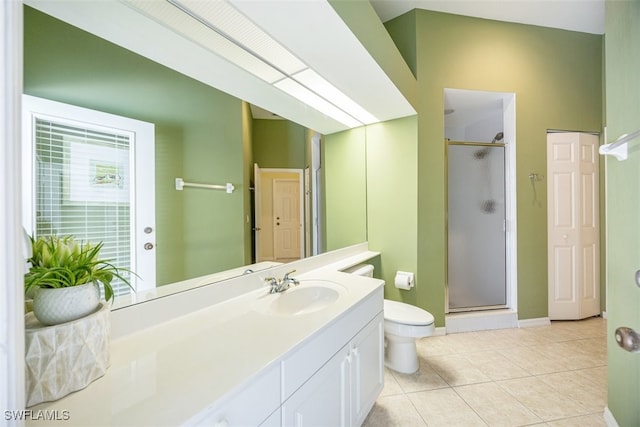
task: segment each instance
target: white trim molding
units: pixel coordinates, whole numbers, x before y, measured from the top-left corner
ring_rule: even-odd
[[[446,327],[436,327],[432,336],[444,336],[447,334],[446,329]]]
[[[544,326],[550,325],[550,320],[547,316],[542,318],[538,318],[526,319],[518,320],[518,327],[521,328],[535,327]]]
[[[21,214],[21,108],[23,61],[22,47],[23,31],[23,3],[19,0],[5,0],[0,3],[0,63],[5,64],[0,69],[0,203],[4,207],[0,211],[0,278],[0,379],[0,407],[4,410],[23,410],[25,405],[24,372],[24,309],[23,278],[25,262],[23,258]],[[18,420],[19,416],[8,418],[5,412],[2,420],[9,426],[18,426],[23,423]]]
[[[605,422],[608,427],[619,427],[619,425],[616,420],[609,408],[606,406],[603,413],[604,419]]]

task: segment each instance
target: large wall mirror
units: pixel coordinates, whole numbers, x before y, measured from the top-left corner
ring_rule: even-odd
[[[154,156],[156,285],[163,288],[163,295],[182,288],[177,282],[227,271],[234,275],[258,268],[268,268],[268,262],[255,267],[254,234],[253,166],[256,162],[264,169],[307,169],[306,180],[321,182],[320,175],[314,173],[313,164],[314,150],[318,156],[317,142],[320,136],[312,130],[286,119],[263,118],[244,101],[30,7],[24,6],[24,90],[25,94],[148,122],[155,124],[155,152]],[[193,182],[214,183],[234,182],[236,189],[232,194],[202,190],[177,191],[174,184],[177,176]],[[323,248],[318,242],[318,229],[304,234],[302,255],[312,254]],[[316,194],[307,199],[306,206],[319,206],[324,195]],[[360,241],[367,240],[365,226]],[[307,211],[302,218],[311,218]],[[231,277],[223,274],[220,279]]]

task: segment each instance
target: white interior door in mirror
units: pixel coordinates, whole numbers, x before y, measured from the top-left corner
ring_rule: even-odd
[[[256,262],[267,261],[289,262],[304,257],[304,235],[302,231],[304,214],[304,200],[302,196],[304,189],[303,171],[299,169],[285,169],[261,168],[256,163],[254,166],[255,226]]]
[[[273,188],[274,230],[274,253],[276,260],[294,260],[301,257],[300,237],[302,224],[300,214],[300,182],[296,179],[273,179]]]
[[[101,257],[111,260],[116,266],[130,269],[138,275],[129,277],[135,290],[155,288],[155,213],[154,168],[154,128],[153,124],[36,97],[25,95],[23,99],[23,225],[29,234],[35,236],[54,234],[71,235],[80,241],[103,242]],[[130,292],[125,283],[117,283],[114,289],[117,296]]]

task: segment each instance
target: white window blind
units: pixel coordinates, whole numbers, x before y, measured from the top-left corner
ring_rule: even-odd
[[[79,123],[58,122],[36,117],[34,122],[35,130],[35,235],[73,235],[77,240],[94,243],[104,242],[100,256],[118,267],[131,268],[131,236],[130,175],[130,147],[133,135],[125,131],[98,129]],[[130,287],[114,278],[112,284],[116,296],[130,293]],[[128,277],[129,273],[123,271],[123,276]]]

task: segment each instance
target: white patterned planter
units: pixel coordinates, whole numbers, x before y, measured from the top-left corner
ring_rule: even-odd
[[[109,364],[110,308],[107,303],[102,302],[97,312],[77,320],[53,326],[43,326],[30,312],[26,315],[25,346],[26,406],[32,406],[42,402],[57,400],[72,392],[82,389],[105,374]]]
[[[99,286],[95,283],[91,282],[82,285],[69,287],[57,288],[37,288],[34,293],[33,304],[34,315],[43,325],[54,325],[64,323],[84,317],[96,311],[100,302],[100,291]]]

